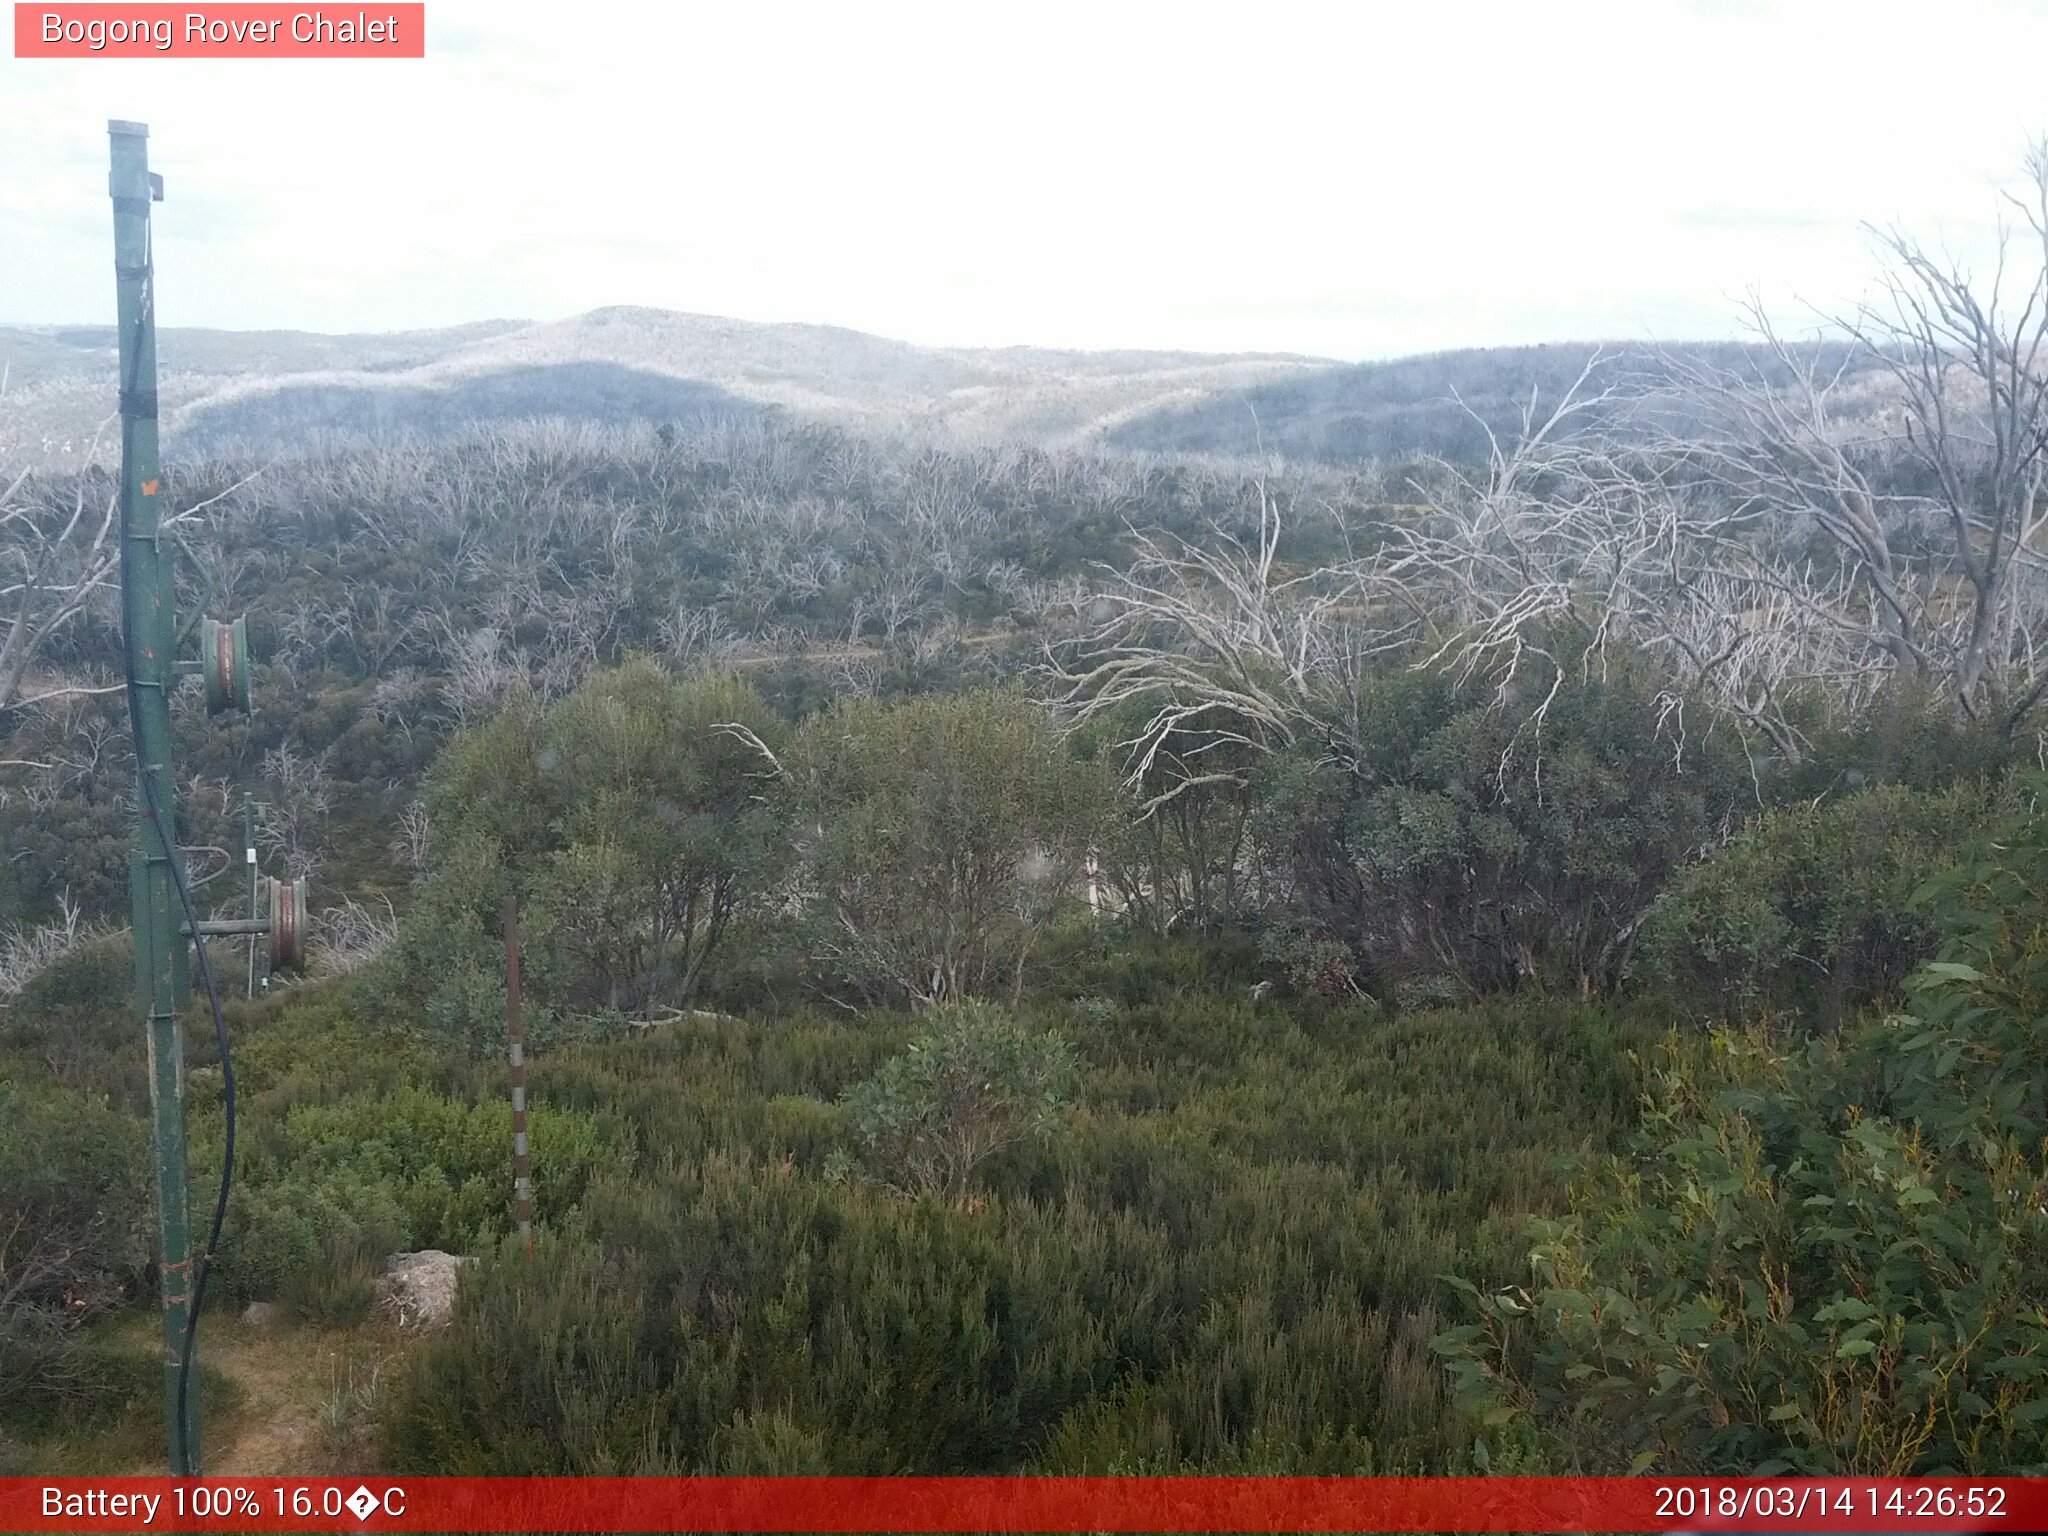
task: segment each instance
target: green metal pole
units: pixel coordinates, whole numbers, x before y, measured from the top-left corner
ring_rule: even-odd
[[[147,1027],[159,1237],[165,1398],[171,1469],[175,1475],[196,1476],[201,1466],[196,1386],[180,1434],[179,1365],[191,1302],[192,1274],[188,1213],[182,1029],[175,1010],[182,944],[170,861],[176,841],[170,705],[175,639],[172,560],[159,541],[160,480],[150,209],[162,185],[147,170],[147,125],[112,120],[110,192],[114,211],[121,383],[123,591],[137,766],[138,850],[130,862],[137,996]]]

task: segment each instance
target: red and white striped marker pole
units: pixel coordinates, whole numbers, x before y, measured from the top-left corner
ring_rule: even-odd
[[[526,1107],[526,1070],[524,1049],[522,995],[519,962],[516,895],[508,891],[504,901],[503,922],[506,951],[507,997],[506,1012],[509,1049],[513,1131],[515,1217],[519,1238],[531,1249],[532,1194]]]

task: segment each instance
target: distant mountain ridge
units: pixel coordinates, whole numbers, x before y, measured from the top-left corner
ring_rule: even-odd
[[[165,329],[158,337],[166,451],[300,435],[310,427],[374,431],[408,425],[431,431],[468,415],[569,414],[614,421],[661,413],[665,399],[719,409],[776,408],[859,427],[926,434],[950,443],[1014,437],[1049,443],[1089,440],[1134,417],[1293,374],[1338,366],[1326,360],[1267,354],[924,347],[832,326],[752,321],[614,306],[555,322],[491,321],[439,330],[367,335]],[[116,353],[113,327],[0,327],[0,459],[59,464],[81,460],[115,396]],[[607,385],[586,402],[564,386],[579,375]]]
[[[928,347],[828,325],[756,322],[620,305],[550,322],[488,321],[436,330],[358,335],[167,328],[159,337],[166,451],[173,455],[241,445],[270,449],[320,434],[441,433],[470,421],[545,416],[612,422],[743,416],[770,410],[954,446],[997,440],[1232,457],[1274,456],[1327,463],[1429,454],[1467,461],[1485,456],[1488,431],[1511,436],[1530,397],[1555,401],[1597,348],[1587,342],[1449,352],[1359,365],[1279,353]],[[111,455],[108,422],[117,370],[113,327],[0,327],[0,465],[65,466]],[[1747,355],[1738,343],[1682,343],[1666,350],[1730,364]]]

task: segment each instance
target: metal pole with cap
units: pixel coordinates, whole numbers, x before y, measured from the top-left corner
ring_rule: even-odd
[[[180,663],[176,653],[191,631],[180,631],[175,616],[174,546],[164,542],[164,496],[159,452],[151,211],[163,195],[162,180],[147,169],[147,125],[117,120],[109,123],[117,288],[121,470],[119,491],[123,642],[126,691],[136,762],[137,846],[130,865],[136,994],[146,1025],[158,1231],[166,1406],[171,1470],[182,1477],[200,1474],[198,1392],[182,1389],[195,1336],[192,1317],[198,1291],[188,1214],[184,1041],[178,1009],[189,990],[192,947],[211,935],[268,935],[271,970],[299,968],[304,954],[306,881],[263,880],[269,903],[246,921],[208,921],[199,916],[178,859],[170,694],[179,675],[200,675],[209,714],[252,708],[245,620],[202,622],[199,659]],[[213,995],[224,1088],[230,1094],[226,1026]],[[217,1229],[225,1214],[231,1168],[224,1166],[213,1222]]]
[[[116,262],[122,468],[119,487],[126,670],[136,756],[138,847],[130,862],[136,996],[146,1022],[158,1231],[164,1386],[172,1472],[196,1476],[200,1466],[197,1393],[187,1394],[181,1434],[179,1373],[192,1293],[184,1104],[183,1031],[176,1011],[184,940],[176,917],[172,862],[176,840],[170,704],[175,648],[172,559],[161,543],[151,204],[163,198],[162,180],[148,172],[147,126],[115,120],[109,126]]]

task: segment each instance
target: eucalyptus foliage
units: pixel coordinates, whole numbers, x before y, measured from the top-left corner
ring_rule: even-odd
[[[1998,791],[1972,783],[1927,792],[1886,784],[1840,796],[1777,808],[1762,816],[1713,856],[1678,873],[1658,897],[1645,922],[1633,967],[1636,976],[1690,1014],[1736,1019],[1759,1011],[1821,1025],[1834,1024],[1855,1007],[1895,998],[1909,971],[1933,954],[1938,932],[1936,915],[1910,898],[1932,872],[1954,867],[1989,828],[2003,800]]]
[[[944,1006],[905,1051],[841,1097],[857,1138],[885,1181],[909,1193],[938,1193],[957,1204],[966,1203],[973,1174],[990,1156],[1022,1140],[1044,1141],[1055,1132],[1077,1086],[1079,1063],[1070,1045],[1056,1033],[1030,1029],[991,1005],[969,1002]]]
[[[811,953],[848,982],[877,998],[921,1004],[1021,991],[1025,966],[1052,916],[1079,896],[1089,851],[1108,834],[1116,796],[1106,770],[1068,754],[1044,708],[1015,691],[982,690],[949,697],[928,696],[892,704],[852,697],[806,723],[795,744],[792,767],[806,847],[804,896]]]
[[[788,849],[779,758],[780,725],[743,680],[717,673],[678,681],[650,662],[639,662],[595,676],[549,709],[522,700],[454,739],[438,766],[426,800],[431,826],[430,872],[401,931],[394,973],[401,991],[436,1033],[483,1043],[501,1035],[504,986],[500,913],[505,893],[518,892],[537,1024],[544,1034],[551,1018],[607,1010],[638,1013],[690,1006],[733,924],[772,902]]]
[[[1536,1228],[1531,1283],[1492,1292],[1461,1283],[1476,1317],[1438,1340],[1483,1420],[1498,1427],[1519,1419],[1543,1428],[1564,1456],[1593,1468],[1893,1475],[2048,1471],[2048,982],[2048,828],[2031,816],[1927,893],[1944,935],[1939,956],[1912,977],[1909,1012],[1867,1016],[1839,1034],[1783,1046],[1754,1035],[1721,1034],[1706,1057],[1675,1047],[1665,1057],[1634,1156],[1584,1190],[1572,1216]]]

